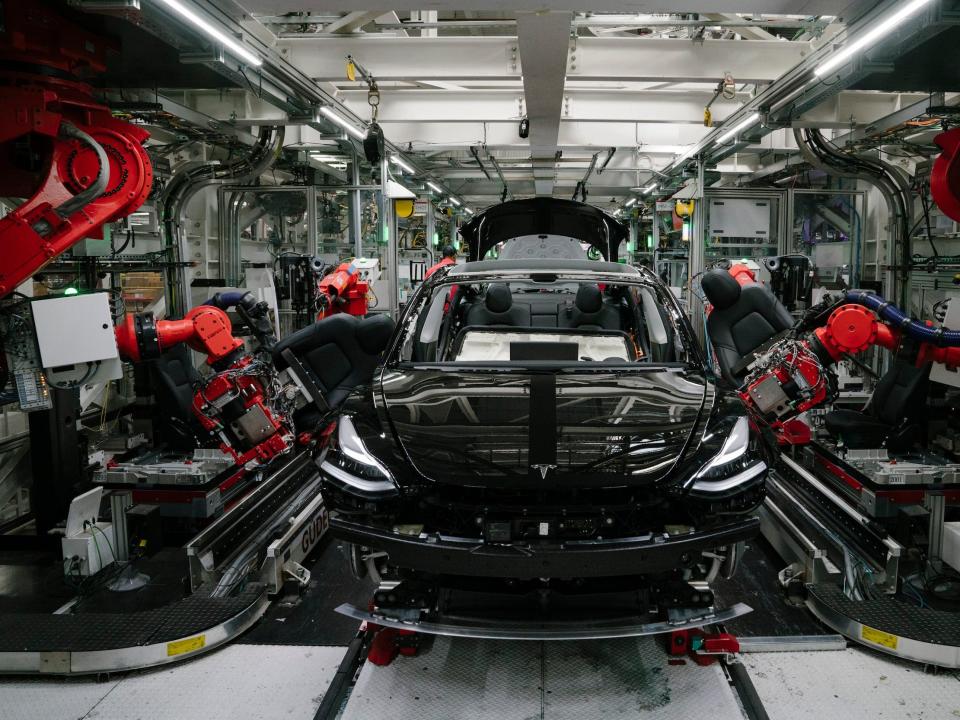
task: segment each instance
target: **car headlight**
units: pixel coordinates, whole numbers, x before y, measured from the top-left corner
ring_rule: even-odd
[[[344,415],[339,418],[338,422],[336,447],[321,464],[320,468],[331,478],[346,489],[352,488],[366,494],[396,493],[396,486],[392,475],[378,459],[371,454],[357,432],[351,417]]]
[[[748,417],[742,416],[737,419],[722,445],[720,451],[707,461],[693,477],[692,490],[711,492],[725,492],[750,481],[766,471],[767,467],[763,461],[755,458],[748,453],[750,435]]]

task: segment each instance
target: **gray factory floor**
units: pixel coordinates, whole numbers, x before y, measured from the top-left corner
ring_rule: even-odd
[[[706,667],[668,657],[660,641],[652,638],[547,643],[428,638],[417,657],[400,657],[387,667],[362,663],[338,716],[346,720],[484,720],[513,720],[617,717],[632,718],[750,718],[726,666],[719,663]],[[105,678],[0,678],[0,720],[162,720],[272,718],[313,720],[358,628],[353,621],[330,612],[340,602],[360,603],[369,590],[349,579],[334,543],[327,543],[310,564],[314,579],[306,593],[295,602],[275,601],[264,618],[236,643],[177,665]],[[927,673],[919,666],[858,648],[834,651],[745,653],[740,658],[769,718],[786,720],[816,718],[960,718],[960,672]],[[787,606],[762,592],[770,583],[767,551],[759,542],[748,552],[743,574],[758,591],[743,597],[757,609],[734,630],[742,635],[805,633],[818,627],[801,609]]]

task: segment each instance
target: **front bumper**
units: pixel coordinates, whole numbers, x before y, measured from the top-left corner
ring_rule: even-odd
[[[650,535],[641,537],[567,542],[554,544],[487,544],[476,539],[431,535],[409,536],[363,525],[339,517],[331,519],[330,528],[334,536],[346,541],[388,553],[390,565],[441,575],[528,579],[548,577],[565,578],[608,577],[663,573],[688,564],[702,552],[753,538],[759,531],[759,519],[752,516],[718,528],[676,536]]]
[[[337,607],[336,612],[351,618],[373,624],[431,635],[501,640],[526,640],[549,641],[606,639],[654,635],[702,627],[709,624],[724,623],[751,612],[753,608],[738,602],[731,608],[716,610],[705,610],[700,614],[675,620],[644,622],[637,616],[603,620],[596,620],[516,622],[467,618],[459,618],[438,622],[423,620],[403,620],[380,613],[361,609],[346,603]]]

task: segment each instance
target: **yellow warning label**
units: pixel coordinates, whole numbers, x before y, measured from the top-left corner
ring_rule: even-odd
[[[178,655],[195,651],[205,647],[205,635],[200,635],[180,640],[167,643],[167,655],[172,657]]]
[[[891,649],[896,649],[898,644],[898,636],[863,625],[861,631],[861,636],[863,640]]]

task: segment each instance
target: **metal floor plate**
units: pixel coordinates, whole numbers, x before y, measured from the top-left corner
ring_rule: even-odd
[[[45,679],[0,680],[0,720],[237,720],[241,718],[283,718],[287,720],[311,720],[343,656],[343,647],[242,645],[237,644],[170,668],[131,675],[107,682],[73,678],[64,681]]]
[[[918,665],[858,648],[851,648],[842,652],[797,652],[752,654],[744,656],[743,662],[770,718],[777,720],[809,720],[813,718],[843,718],[847,720],[865,720],[911,718],[941,718],[950,719],[960,717],[960,673],[952,671],[937,674],[925,673]]]
[[[676,718],[708,717],[712,720],[741,720],[744,716],[732,689],[718,666],[701,667],[689,662],[681,666],[668,665],[666,653],[654,638],[623,638],[597,641],[555,642],[509,642],[461,638],[437,637],[417,658],[400,657],[387,667],[364,665],[341,720],[568,720],[599,717]]]
[[[839,586],[829,583],[809,585],[807,590],[820,602],[840,614],[851,618],[860,623],[900,636],[927,643],[960,647],[960,613],[934,610],[929,608],[919,608],[910,603],[886,596],[866,601],[853,601],[846,597]]]
[[[266,592],[261,584],[251,584],[244,590],[229,598],[213,598],[196,594],[162,607],[138,612],[65,614],[16,613],[0,614],[0,652],[87,652],[128,648],[173,640],[206,630],[235,616],[256,602]]]

